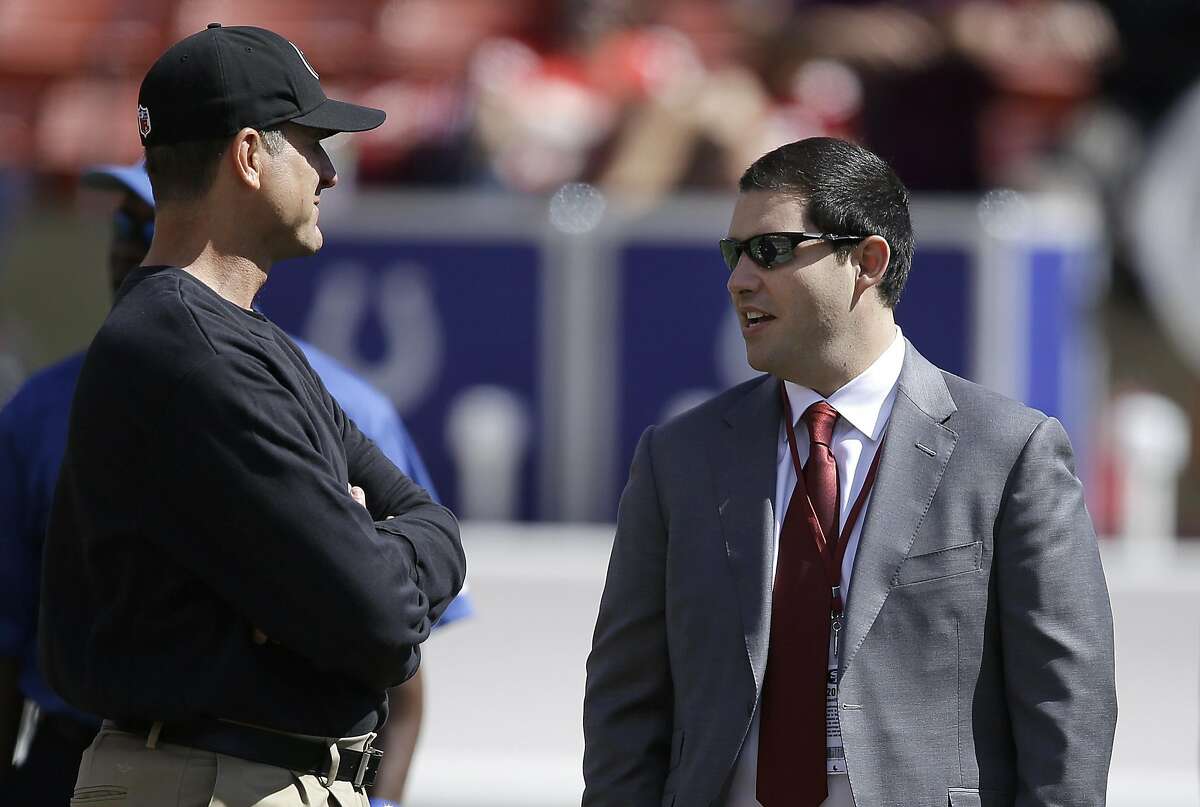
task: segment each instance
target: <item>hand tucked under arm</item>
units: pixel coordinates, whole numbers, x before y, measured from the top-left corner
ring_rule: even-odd
[[[449,510],[433,501],[427,492],[397,468],[369,438],[362,434],[351,420],[344,417],[343,436],[351,482],[361,488],[379,534],[395,538],[410,551],[417,587],[428,597],[428,614],[431,622],[436,622],[460,590],[465,578],[465,561],[456,520]]]

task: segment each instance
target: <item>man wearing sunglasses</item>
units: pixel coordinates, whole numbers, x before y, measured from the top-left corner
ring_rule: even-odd
[[[1116,716],[1111,611],[1098,551],[1067,437],[1057,421],[936,368],[905,340],[893,320],[914,252],[906,189],[888,166],[865,148],[835,139],[814,138],[783,146],[758,159],[743,175],[727,238],[720,245],[750,364],[764,374],[642,435],[622,498],[616,535],[589,663],[585,702],[584,807],[718,805],[725,807],[1034,807],[1103,805]]]
[[[42,543],[65,442],[70,404],[84,355],[81,351],[32,376],[0,411],[0,511],[5,515],[0,527],[0,676],[0,805],[38,804],[65,805],[70,798],[81,755],[100,727],[99,719],[73,709],[45,685],[36,663],[36,622]],[[140,166],[98,166],[84,173],[83,185],[118,192],[107,266],[111,289],[115,292],[126,275],[142,261],[153,235],[154,212],[149,180]],[[19,767],[10,766],[25,699],[35,706],[35,720],[26,727],[29,745]]]

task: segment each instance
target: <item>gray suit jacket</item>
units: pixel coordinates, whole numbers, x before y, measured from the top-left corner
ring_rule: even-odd
[[[1056,420],[933,367],[909,344],[851,579],[842,667],[841,720],[850,779],[858,807],[1038,806],[1103,806],[1116,717],[1112,621],[1105,580],[1067,436]],[[622,496],[616,535],[588,667],[584,714],[584,807],[701,807],[722,803],[763,682],[769,636],[776,449],[782,413],[777,380],[763,375],[643,434]]]

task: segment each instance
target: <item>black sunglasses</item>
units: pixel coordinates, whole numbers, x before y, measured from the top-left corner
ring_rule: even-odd
[[[126,241],[135,241],[149,247],[153,237],[155,226],[154,218],[146,220],[138,220],[125,210],[118,208],[113,214],[113,233],[117,240]]]
[[[732,272],[736,267],[744,251],[755,264],[765,269],[770,269],[793,259],[795,250],[801,244],[807,241],[820,240],[833,244],[855,242],[861,241],[869,236],[850,236],[826,234],[814,234],[799,232],[773,232],[759,234],[744,240],[729,238],[721,239],[719,243],[721,252],[728,269]]]

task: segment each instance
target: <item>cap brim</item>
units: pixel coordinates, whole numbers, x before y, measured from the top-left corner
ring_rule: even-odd
[[[358,132],[374,129],[383,123],[386,116],[384,111],[377,109],[335,100],[330,98],[306,114],[291,119],[290,122],[309,127],[337,132]]]
[[[99,165],[88,169],[81,177],[82,184],[88,187],[117,192],[132,192],[153,208],[155,203],[151,184],[143,165],[128,166],[124,165]]]

